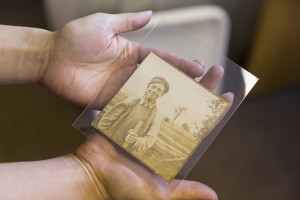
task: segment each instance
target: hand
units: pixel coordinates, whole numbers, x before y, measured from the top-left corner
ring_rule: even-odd
[[[75,153],[84,164],[86,168],[91,169],[90,173],[93,174],[87,177],[93,177],[101,194],[97,199],[126,200],[173,200],[178,199],[182,200],[186,199],[205,200],[210,200],[217,199],[215,192],[207,186],[197,182],[181,180],[174,180],[168,183],[159,176],[150,171],[136,161],[120,148],[109,141],[103,136],[97,133],[94,133],[88,138],[86,142],[81,145]]]
[[[95,176],[102,195],[101,199],[126,200],[137,200],[141,199],[145,200],[150,199],[162,200],[183,199],[195,199],[200,200],[217,199],[217,196],[215,192],[207,186],[198,182],[182,180],[174,180],[168,183],[159,176],[155,174],[139,163],[130,156],[119,147],[113,144],[101,134],[97,133],[94,133],[77,149],[76,154],[89,169],[94,169],[90,172]],[[223,68],[219,66],[213,66],[202,79],[201,83],[211,90],[215,88],[223,76]],[[231,104],[233,100],[233,96],[230,92],[222,95]],[[197,59],[195,62],[200,63]]]
[[[138,134],[133,130],[129,130],[131,131],[128,131],[128,135],[126,136],[125,141],[131,144],[136,142],[137,138],[138,138]]]
[[[41,83],[54,92],[67,99],[74,102],[85,105],[89,103],[95,96],[99,92],[105,87],[105,84],[111,77],[126,57],[132,53],[136,48],[134,44],[119,36],[119,33],[135,30],[146,24],[150,19],[151,15],[150,11],[145,13],[112,15],[99,13],[82,18],[71,22],[67,24],[53,35],[52,50],[49,57],[49,62],[42,77]]]
[[[215,192],[208,187],[198,182],[179,180],[174,180],[168,183],[136,161],[119,147],[111,143],[103,136],[95,132],[79,147],[74,155],[59,157],[47,160],[32,162],[24,162],[0,164],[0,196],[4,199],[28,199],[32,200],[39,199],[71,199],[78,200],[95,199],[102,200],[106,199],[115,200],[138,200],[143,199],[143,200],[194,199],[217,199]],[[202,84],[211,89],[213,89],[222,76],[222,68],[215,66],[206,74],[202,80]],[[222,96],[232,103],[233,96],[228,93]]]
[[[161,57],[178,67],[192,77],[196,77],[202,75],[203,71],[201,66],[197,63],[186,60],[168,53],[140,46],[132,41],[129,41],[118,35],[121,33],[135,30],[147,24],[151,17],[151,12],[117,14],[115,15],[98,13],[70,22],[52,35],[51,49],[48,61],[45,68],[42,72],[40,83],[54,92],[68,100],[85,106],[93,100],[97,94],[102,93],[101,97],[97,102],[98,108],[102,108],[113,96],[134,71],[138,63],[144,59],[150,51],[153,51]],[[129,54],[132,59],[128,62]],[[127,64],[123,64],[126,60]]]

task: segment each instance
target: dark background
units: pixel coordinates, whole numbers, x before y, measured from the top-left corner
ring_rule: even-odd
[[[279,200],[285,199],[294,200],[299,199],[300,171],[300,129],[300,104],[300,62],[298,57],[300,50],[300,1],[294,0],[267,0],[263,1],[257,0],[250,1],[242,0],[210,1],[221,6],[228,12],[232,23],[228,57],[261,79],[230,120],[187,178],[200,181],[212,187],[219,194],[219,199],[230,200],[266,199]],[[40,86],[27,84],[29,85],[6,85],[0,86],[1,131],[0,129],[0,162],[25,161],[45,159],[66,154],[72,153],[85,137],[70,125],[84,109],[55,96]],[[0,0],[0,24],[36,27],[49,29],[42,1],[34,0]],[[190,5],[203,4],[209,1],[187,1]],[[175,3],[164,9],[183,6],[182,3]]]

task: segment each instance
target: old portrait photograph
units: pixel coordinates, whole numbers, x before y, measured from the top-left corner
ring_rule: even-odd
[[[198,145],[200,145],[203,139],[223,116],[228,106],[227,102],[204,87],[159,57],[152,53],[150,53],[120,90],[92,122],[92,126],[101,132],[145,165],[168,181],[172,180],[178,173]]]

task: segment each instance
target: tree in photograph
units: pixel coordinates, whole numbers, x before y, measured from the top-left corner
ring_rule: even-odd
[[[202,134],[201,130],[198,124],[199,123],[193,122],[194,126],[194,131],[192,133],[193,136],[197,141],[200,137],[201,139]]]
[[[187,110],[187,107],[183,106],[180,106],[176,107],[174,111],[175,111],[175,116],[171,123],[175,123],[174,122],[183,112]]]
[[[182,126],[187,132],[190,132],[190,125],[189,127],[188,123],[183,123]]]
[[[163,120],[168,123],[170,123],[170,118],[168,117],[164,117]]]
[[[196,132],[197,137],[199,137],[206,134],[211,131],[212,128],[226,108],[227,104],[223,102],[225,101],[223,100],[212,100],[209,105],[210,110],[211,108],[212,114],[210,115],[206,115],[204,120],[201,121],[201,127],[200,129],[197,123],[193,123],[196,125],[196,130],[198,130],[197,134]]]

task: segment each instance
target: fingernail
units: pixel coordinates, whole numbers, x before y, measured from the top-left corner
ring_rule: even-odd
[[[232,103],[234,98],[234,94],[232,92],[228,92],[224,94],[227,96],[226,100],[230,102],[231,103]]]
[[[139,12],[139,14],[150,16],[152,15],[152,10],[149,10],[145,11]]]
[[[231,98],[234,98],[234,94],[231,92],[227,92],[227,94],[231,96]]]
[[[196,59],[196,60],[193,61],[200,65],[203,69],[205,68],[205,64],[204,61]]]

